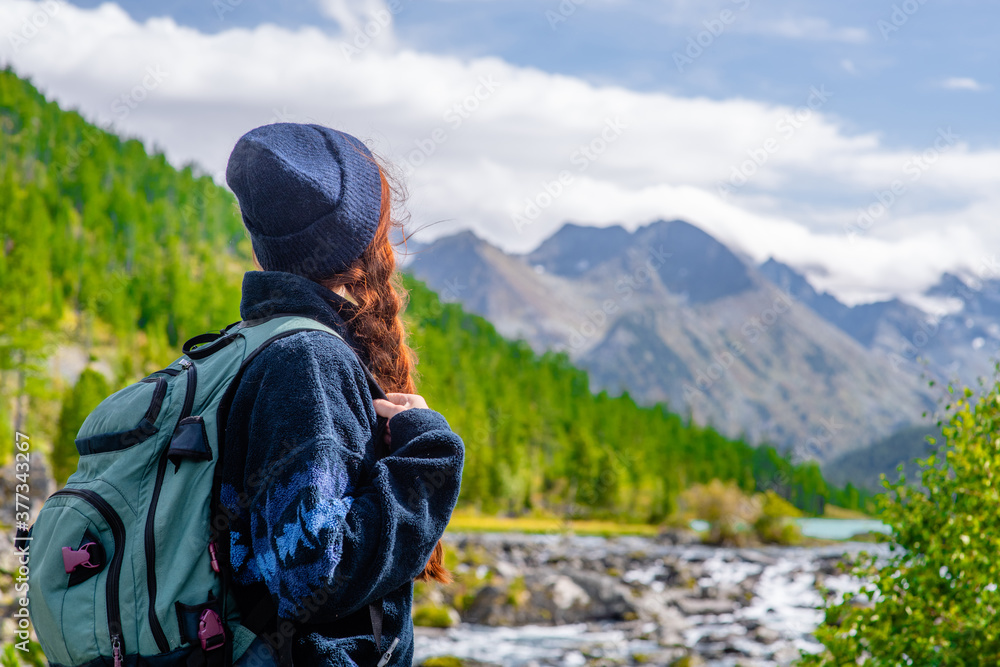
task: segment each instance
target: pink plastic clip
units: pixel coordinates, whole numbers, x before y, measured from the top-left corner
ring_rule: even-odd
[[[89,542],[81,546],[77,551],[67,546],[62,548],[65,569],[66,573],[72,573],[79,566],[90,568],[98,567],[100,564],[94,564],[90,562],[91,555],[89,552],[89,547],[97,545],[93,542]]]
[[[202,649],[206,651],[218,648],[225,643],[225,631],[218,613],[211,609],[206,609],[201,613],[198,633],[198,637],[201,643]]]
[[[211,565],[213,571],[217,573],[220,572],[220,567],[217,555],[217,549],[215,541],[210,541],[208,547],[210,555]]]

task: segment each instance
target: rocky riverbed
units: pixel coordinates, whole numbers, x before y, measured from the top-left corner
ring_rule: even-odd
[[[447,627],[417,627],[416,664],[562,665],[681,665],[758,666],[791,664],[801,652],[821,649],[810,634],[822,618],[820,589],[857,590],[859,584],[842,573],[838,566],[846,554],[881,550],[878,544],[843,543],[818,547],[717,548],[694,543],[692,535],[675,535],[659,539],[632,537],[612,538],[506,534],[450,535],[447,542],[458,558],[456,583],[446,588],[420,588],[416,621]],[[445,661],[442,656],[453,656],[459,660]]]
[[[487,533],[445,536],[456,582],[446,587],[418,584],[413,615],[418,626],[414,664],[453,667],[464,665],[542,666],[665,665],[765,666],[791,664],[802,650],[815,651],[820,648],[810,634],[820,621],[821,587],[855,591],[859,584],[839,572],[843,557],[863,550],[883,552],[881,545],[850,543],[806,547],[719,548],[698,544],[694,533],[676,533],[660,538],[622,537],[615,538]],[[13,639],[11,579],[16,566],[6,530],[0,537],[3,622],[0,629],[4,642]]]

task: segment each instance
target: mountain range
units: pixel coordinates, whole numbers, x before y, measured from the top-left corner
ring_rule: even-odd
[[[698,423],[710,424],[729,436],[773,444],[802,458],[827,462],[932,419],[947,380],[970,385],[989,373],[1000,336],[1000,280],[990,277],[988,266],[972,279],[946,273],[926,296],[947,300],[953,312],[937,317],[899,299],[849,306],[827,293],[819,293],[796,269],[771,259],[759,265],[688,222],[659,220],[631,231],[617,225],[594,227],[567,223],[528,254],[509,254],[467,230],[420,247],[407,259],[406,268],[443,296],[492,321],[504,336],[523,339],[535,349],[563,351],[590,374],[592,389],[625,392],[643,404],[664,403]]]
[[[214,330],[240,318],[240,290],[252,253],[235,197],[193,166],[177,169],[160,153],[149,153],[141,142],[100,130],[74,111],[65,111],[9,69],[0,69],[0,348],[0,431],[27,433],[40,457],[32,476],[36,507],[81,463],[74,439],[87,416],[110,391],[130,384],[176,360],[184,340]],[[503,338],[491,323],[453,303],[445,304],[421,281],[404,276],[408,341],[419,354],[417,389],[463,440],[465,451],[459,507],[487,515],[584,518],[659,524],[676,513],[681,492],[716,479],[736,484],[744,493],[771,489],[808,514],[821,514],[828,503],[855,511],[867,508],[869,496],[852,485],[830,485],[813,462],[792,462],[769,447],[753,447],[654,406],[642,407],[629,397],[590,393],[588,374],[557,354],[534,354],[526,343]],[[9,465],[13,476],[13,449],[0,450],[0,466]]]

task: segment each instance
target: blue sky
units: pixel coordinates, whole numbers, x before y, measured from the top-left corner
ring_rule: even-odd
[[[903,146],[922,142],[942,123],[963,129],[963,138],[975,145],[997,145],[1000,99],[1000,43],[995,34],[1000,21],[1000,4],[974,0],[848,1],[833,2],[733,0],[690,2],[567,0],[398,0],[394,17],[396,33],[402,43],[420,50],[464,57],[498,56],[511,63],[581,77],[595,83],[717,99],[740,97],[792,105],[800,105],[811,85],[826,85],[835,97],[828,109],[852,131],[881,133],[889,145]],[[164,14],[207,33],[270,22],[290,28],[312,25],[335,31],[339,27],[315,2],[282,0],[170,0],[154,3],[138,0],[123,0],[118,3],[139,21]],[[726,29],[712,40],[696,60],[675,62],[675,53],[686,57],[685,49],[712,25]],[[96,7],[100,1],[73,0],[80,7]],[[731,20],[723,24],[722,11],[732,12]]]
[[[423,241],[467,228],[509,252],[527,252],[565,223],[637,227],[657,219],[686,219],[757,262],[773,257],[802,271],[814,285],[854,304],[897,295],[930,309],[941,308],[923,294],[945,271],[985,278],[978,268],[1000,266],[1000,144],[998,98],[1000,4],[957,0],[848,0],[824,3],[781,0],[419,0],[197,0],[101,3],[90,0],[0,0],[0,59],[63,105],[112,130],[162,149],[174,164],[196,163],[221,184],[228,154],[241,134],[258,125],[281,120],[322,123],[360,136],[406,180],[413,223]]]

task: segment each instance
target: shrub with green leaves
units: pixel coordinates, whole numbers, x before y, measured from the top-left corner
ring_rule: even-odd
[[[824,622],[814,635],[827,648],[823,654],[805,657],[800,664],[825,667],[861,664],[874,667],[905,665],[932,666],[1000,665],[1000,426],[1000,384],[990,392],[978,395],[966,388],[947,409],[951,416],[942,432],[947,445],[920,462],[922,487],[907,485],[904,478],[892,485],[883,479],[882,519],[891,526],[888,556],[878,560],[869,554],[856,561],[851,573],[869,582],[868,588],[854,599],[849,594],[831,602]]]
[[[22,650],[17,646],[24,646],[20,642],[4,644],[0,653],[0,667],[45,667],[47,662],[38,642],[31,640],[27,642],[27,651]]]
[[[754,530],[758,538],[765,543],[785,545],[795,545],[802,542],[802,533],[800,528],[792,519],[801,517],[803,513],[786,500],[773,491],[768,491],[763,494],[762,507],[760,517],[754,522]]]
[[[458,614],[453,610],[445,606],[430,604],[423,604],[415,607],[412,614],[413,622],[415,626],[440,628],[449,628],[455,626],[459,621]]]

